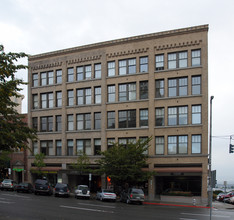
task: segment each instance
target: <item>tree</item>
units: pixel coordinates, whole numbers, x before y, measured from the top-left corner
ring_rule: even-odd
[[[143,168],[147,167],[147,160],[148,156],[145,153],[148,149],[151,138],[148,138],[146,141],[138,140],[137,143],[130,143],[124,146],[115,142],[114,146],[107,150],[108,151],[101,152],[102,158],[96,161],[100,164],[100,168],[99,172],[102,174],[106,174],[111,180],[111,183],[115,186],[124,186],[126,183],[130,186],[136,186],[141,183],[147,180],[154,175],[154,172],[143,170]]]
[[[42,168],[46,166],[45,165],[44,161],[45,155],[42,153],[38,154],[36,154],[35,157],[34,164],[36,168],[37,166],[37,170],[36,171],[32,171],[35,172],[40,176],[42,176]]]
[[[90,164],[88,156],[84,153],[81,153],[80,155],[79,153],[76,163],[73,163],[72,166],[73,169],[77,170],[80,175],[87,173],[91,172],[90,171],[89,164]]]
[[[18,104],[11,100],[15,97],[20,97],[19,92],[23,89],[19,86],[27,84],[23,80],[15,78],[15,74],[18,70],[27,69],[27,66],[19,64],[20,65],[14,64],[21,58],[28,57],[25,53],[4,53],[4,47],[0,44],[0,150],[10,151],[14,151],[14,149],[27,148],[28,139],[32,140],[36,139],[36,131],[28,127],[27,123],[23,121],[23,116],[18,113],[15,108]]]

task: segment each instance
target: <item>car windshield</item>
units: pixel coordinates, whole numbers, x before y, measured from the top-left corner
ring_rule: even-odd
[[[65,189],[69,187],[65,184],[58,184],[54,187],[56,188]]]
[[[131,193],[134,194],[144,194],[144,192],[140,189],[132,189]]]
[[[79,190],[88,189],[88,186],[79,186],[78,188]]]
[[[35,184],[48,185],[48,181],[46,180],[36,180]]]
[[[4,183],[10,183],[12,180],[7,179],[2,182]]]

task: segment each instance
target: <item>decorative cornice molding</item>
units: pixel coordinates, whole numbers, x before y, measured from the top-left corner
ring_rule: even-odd
[[[71,59],[66,61],[67,65],[69,65],[79,63],[90,61],[100,60],[102,56],[103,55],[95,55],[97,56],[82,57],[74,59]]]
[[[199,44],[203,41],[201,40],[197,40],[193,41],[189,41],[180,43],[169,44],[163,45],[159,45],[154,47],[155,51],[164,50],[177,48],[188,47],[192,46],[201,45]]]
[[[31,68],[33,71],[43,69],[50,69],[56,67],[61,67],[62,66],[62,62],[52,62],[54,63],[43,64],[39,64],[31,67]]]
[[[111,58],[116,57],[129,55],[134,54],[138,54],[145,53],[150,49],[148,48],[139,48],[141,49],[137,49],[125,51],[115,52],[107,54],[105,55],[109,58]]]

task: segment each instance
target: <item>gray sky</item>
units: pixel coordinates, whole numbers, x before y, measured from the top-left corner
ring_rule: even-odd
[[[234,99],[234,91],[233,87],[234,77],[232,62],[234,62],[234,45],[233,41],[234,37],[234,0],[198,0],[194,1],[188,0],[101,0],[68,0],[64,1],[60,0],[0,0],[0,44],[3,44],[6,52],[25,52],[32,55],[57,50],[110,40],[139,35],[199,25],[209,24],[209,96],[214,95],[213,106],[213,126],[212,159],[212,169],[217,169],[217,179],[220,184],[225,181],[234,183],[234,174],[230,171],[234,161],[234,154],[229,154],[230,135],[234,135],[234,115],[232,108]],[[25,96],[23,112],[27,112],[27,90],[25,86],[23,93]],[[17,76],[27,81],[27,71],[20,71]],[[26,59],[21,62],[27,63]],[[234,145],[234,136],[232,143]]]

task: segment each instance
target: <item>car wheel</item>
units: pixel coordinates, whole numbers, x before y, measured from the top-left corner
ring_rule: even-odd
[[[100,201],[103,201],[103,199],[104,198],[100,197]]]
[[[131,203],[130,199],[128,198],[127,197],[126,203],[129,204]]]

